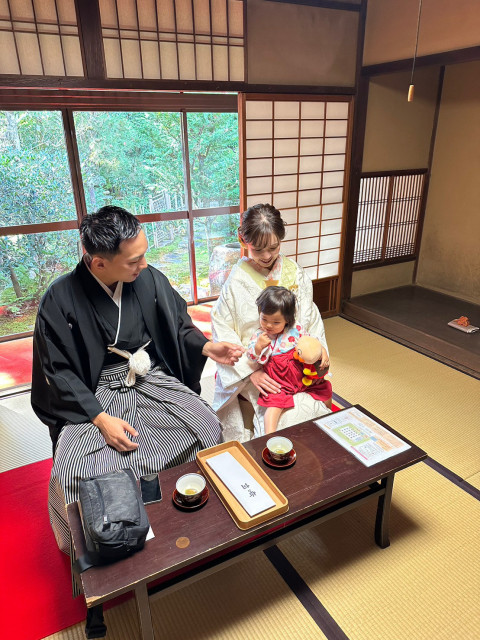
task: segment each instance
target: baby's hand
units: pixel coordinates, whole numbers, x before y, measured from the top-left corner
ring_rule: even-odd
[[[268,345],[272,344],[271,343],[271,340],[266,332],[263,332],[258,338],[256,343],[255,350],[258,356]]]

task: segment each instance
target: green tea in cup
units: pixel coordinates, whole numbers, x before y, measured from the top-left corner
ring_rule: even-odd
[[[283,463],[287,461],[293,448],[293,443],[287,438],[280,436],[274,436],[267,441],[267,448],[271,458],[276,462]]]
[[[200,501],[202,493],[206,486],[205,478],[201,475],[196,473],[190,473],[180,477],[176,483],[176,488],[178,499],[183,503],[187,505],[192,505]]]

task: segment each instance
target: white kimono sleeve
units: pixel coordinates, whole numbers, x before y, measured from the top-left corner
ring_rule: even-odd
[[[212,336],[214,341],[225,341],[246,347],[252,334],[250,322],[248,325],[248,330],[240,332],[239,325],[242,321],[236,309],[235,298],[232,294],[232,290],[228,281],[223,288],[215,306],[212,310],[211,316],[212,324]],[[233,385],[237,385],[250,376],[251,373],[259,368],[258,364],[249,360],[245,352],[234,366],[224,365],[217,363],[217,372],[222,384],[225,389]],[[241,286],[240,282],[235,286]]]

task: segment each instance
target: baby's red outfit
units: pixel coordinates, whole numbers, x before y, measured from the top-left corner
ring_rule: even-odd
[[[294,349],[287,352],[270,356],[269,360],[263,365],[264,371],[273,379],[281,384],[283,389],[278,393],[271,393],[266,396],[260,395],[258,401],[259,406],[269,407],[290,408],[294,406],[293,394],[303,392],[308,393],[315,399],[324,402],[328,400],[332,397],[332,387],[330,382],[322,379],[313,382],[311,386],[305,386],[302,381],[303,375],[303,364],[293,358]]]

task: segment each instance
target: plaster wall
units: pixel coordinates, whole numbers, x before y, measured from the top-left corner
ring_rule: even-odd
[[[430,288],[476,303],[480,303],[480,153],[480,61],[446,67],[445,77],[434,152],[430,185],[417,274],[417,284]]]
[[[362,170],[365,172],[404,169],[415,169],[427,167],[437,94],[439,71],[438,67],[429,67],[416,70],[415,79],[415,94],[413,102],[406,101],[410,82],[410,74],[402,72],[374,77],[370,80]]]
[[[353,297],[376,292],[407,285],[412,284],[414,261],[406,262],[353,272],[352,277],[352,281],[351,296]]]
[[[358,12],[258,0],[248,0],[247,11],[248,83],[253,84],[283,84],[351,87],[355,85],[358,21]]]
[[[363,172],[427,168],[438,86],[439,67],[419,69],[415,77],[415,96],[413,102],[407,103],[407,94],[410,81],[410,74],[404,72],[374,77],[370,80],[362,171]],[[401,286],[412,284],[414,261],[353,272],[351,296],[356,296]]]
[[[363,66],[411,58],[414,56],[419,6],[419,0],[368,0],[363,62]],[[423,0],[420,24],[418,50],[417,55],[422,56],[476,46],[480,45],[480,8],[478,0]]]

